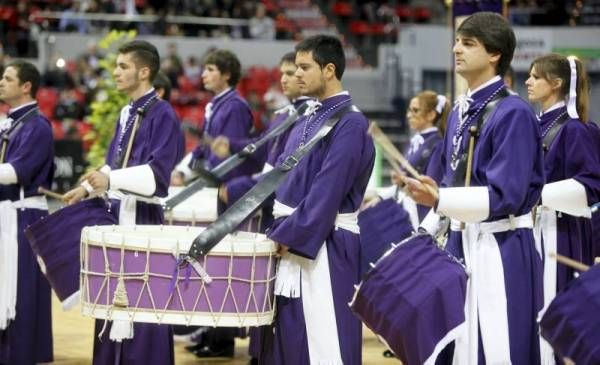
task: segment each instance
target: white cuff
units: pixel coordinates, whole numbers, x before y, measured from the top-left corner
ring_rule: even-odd
[[[13,166],[9,163],[2,163],[4,164],[0,164],[0,184],[14,184],[18,182],[16,172]]]
[[[486,219],[489,215],[489,195],[487,187],[452,187],[450,188],[443,188],[439,189],[439,200],[437,209],[437,213],[450,218],[469,223],[480,222]]]
[[[176,167],[175,170],[181,172],[184,176],[184,180],[187,181],[197,176],[199,174],[189,168],[189,165],[192,159],[192,154],[190,151]]]
[[[99,170],[99,172],[103,173],[107,175],[109,175],[111,171],[111,167],[109,165],[106,165],[102,166]]]
[[[144,196],[152,196],[156,189],[156,184],[154,174],[151,168],[148,164],[147,164],[121,169],[112,170],[109,175],[110,183],[110,190],[121,190],[138,194]]]
[[[584,186],[574,179],[567,179],[544,185],[541,195],[542,205],[554,210],[566,213],[574,216],[591,218],[591,211],[587,204],[587,195]]]
[[[392,185],[387,187],[377,189],[379,197],[383,200],[391,198],[394,198],[396,194],[397,187],[396,185]]]
[[[431,209],[427,215],[425,217],[421,223],[419,227],[425,229],[430,235],[435,236],[436,236],[440,227],[440,222],[441,218],[440,215],[436,214],[434,210],[435,209]]]

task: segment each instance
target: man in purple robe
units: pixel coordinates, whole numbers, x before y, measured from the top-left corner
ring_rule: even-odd
[[[41,271],[35,256],[23,232],[26,227],[48,214],[46,199],[38,193],[38,187],[51,188],[54,169],[53,161],[54,155],[52,130],[49,120],[39,112],[35,96],[40,83],[40,73],[30,62],[15,61],[7,65],[0,82],[0,99],[11,107],[7,119],[0,122],[0,132],[2,139],[0,146],[0,350],[0,363],[29,365],[53,361],[50,286]]]
[[[374,163],[374,145],[368,133],[368,121],[353,104],[349,93],[343,90],[341,80],[345,66],[344,52],[339,39],[330,36],[318,35],[306,39],[296,46],[296,76],[302,94],[316,98],[321,104],[318,109],[295,125],[277,162],[277,166],[295,150],[309,141],[329,118],[341,118],[330,134],[319,142],[289,174],[286,179],[277,189],[274,210],[275,221],[267,236],[279,244],[281,257],[275,287],[277,314],[272,329],[265,331],[260,362],[266,364],[361,364],[361,323],[351,312],[348,306],[359,278],[360,245],[357,215]]]
[[[213,139],[219,136],[224,136],[231,140],[250,139],[253,125],[253,117],[249,105],[239,94],[235,88],[241,77],[241,65],[236,55],[227,50],[218,49],[209,53],[204,60],[204,69],[202,77],[204,87],[216,95],[206,106],[203,130],[203,141],[177,165],[171,179],[172,185],[181,185],[185,182],[197,176],[199,168],[205,168],[209,170],[215,167],[226,158],[220,157],[212,151],[211,146]],[[233,328],[217,328],[208,330],[202,337],[202,342],[187,348],[199,357],[232,357],[234,353],[234,339],[237,329]],[[233,178],[241,176],[249,176],[261,170],[262,166],[261,159],[256,156],[252,156],[220,179],[226,183]],[[217,201],[217,210],[219,214],[225,211],[227,205],[221,201]]]
[[[171,172],[183,155],[184,141],[176,115],[169,102],[159,99],[151,84],[160,66],[158,51],[154,46],[145,41],[134,40],[120,47],[113,76],[118,90],[124,92],[131,98],[131,102],[121,110],[121,115],[103,167],[86,175],[82,185],[65,194],[65,200],[70,204],[77,202],[89,194],[101,194],[107,192],[111,202],[111,212],[119,218],[119,223],[124,225],[163,224],[164,220],[163,211],[158,198],[166,196]],[[170,326],[153,324],[113,321],[104,329],[104,320],[96,320],[93,364],[174,364],[172,331]],[[127,151],[133,127],[137,118],[139,126],[129,155]],[[141,107],[143,114],[137,113]]]
[[[535,364],[540,362],[537,318],[542,302],[542,270],[540,258],[535,248],[531,210],[539,198],[544,181],[543,158],[539,128],[534,114],[526,102],[515,95],[507,95],[505,85],[501,78],[510,64],[516,43],[514,33],[504,18],[495,13],[481,12],[468,17],[458,29],[454,49],[456,72],[466,79],[469,89],[466,96],[461,96],[449,119],[442,157],[445,168],[441,188],[430,178],[424,177],[419,181],[407,178],[408,188],[416,201],[435,207],[421,225],[430,228],[435,213],[452,218],[452,224],[446,249],[455,256],[464,259],[469,276],[465,309],[466,322],[451,333],[454,351],[449,348],[440,359],[460,364],[492,363]],[[480,125],[474,150],[470,186],[461,188],[459,169],[466,159],[470,135],[469,126]],[[484,113],[484,109],[493,99],[497,104]]]
[[[250,106],[235,89],[241,77],[241,65],[236,55],[227,50],[218,49],[209,53],[204,60],[204,69],[202,77],[204,87],[215,95],[211,101],[206,105],[203,127],[203,141],[177,165],[177,169],[173,172],[172,185],[181,185],[199,174],[194,171],[201,167],[211,170],[225,159],[218,156],[212,151],[210,146],[213,139],[218,136],[224,136],[230,139],[246,139],[252,137],[253,118]],[[221,178],[225,182],[237,176],[250,175],[261,170],[262,166],[252,159],[248,160]],[[224,205],[218,210],[223,211]]]

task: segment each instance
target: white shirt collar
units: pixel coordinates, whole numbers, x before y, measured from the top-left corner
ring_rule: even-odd
[[[566,105],[564,101],[559,101],[550,107],[546,110],[541,112],[540,115],[540,116],[544,114],[557,109],[565,106]]]
[[[434,126],[435,127],[430,127],[423,130],[417,133],[421,135],[426,134],[432,132],[438,131],[438,128]]]
[[[233,88],[230,87],[228,87],[220,93],[216,95],[215,95],[213,99],[216,99],[222,96],[228,92]]]
[[[9,110],[8,114],[11,114],[19,110],[32,105],[37,104],[37,101],[34,100],[34,101],[29,102],[21,105],[15,108]]]
[[[467,92],[467,96],[471,97],[473,95],[477,92],[494,83],[502,79],[499,77],[501,76],[497,75],[496,76],[484,83],[478,87],[476,89],[472,90],[469,89]]]
[[[350,95],[348,91],[344,90],[340,92],[330,96],[322,100],[319,101],[322,102],[330,98],[342,95]]]

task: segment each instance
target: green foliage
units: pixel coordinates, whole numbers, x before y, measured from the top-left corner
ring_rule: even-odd
[[[89,169],[94,169],[104,165],[106,153],[114,133],[117,121],[119,118],[121,109],[128,101],[128,96],[116,90],[112,74],[116,63],[117,49],[123,44],[133,39],[136,35],[136,31],[117,31],[113,30],[104,37],[98,44],[99,48],[104,50],[105,56],[99,63],[102,70],[103,76],[99,83],[98,90],[95,101],[91,105],[92,112],[88,119],[93,128],[89,133],[84,136],[84,140],[93,141],[87,156]]]

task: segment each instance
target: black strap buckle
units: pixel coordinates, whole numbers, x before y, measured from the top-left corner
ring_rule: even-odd
[[[296,166],[299,162],[299,161],[294,155],[290,155],[285,159],[281,165],[283,169],[283,171],[287,171],[290,170]]]

